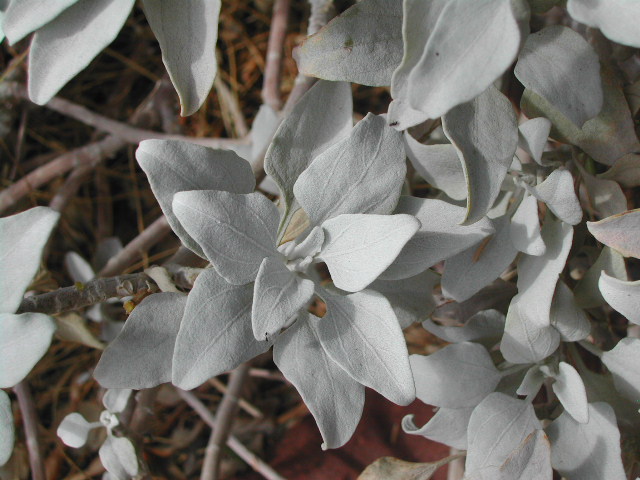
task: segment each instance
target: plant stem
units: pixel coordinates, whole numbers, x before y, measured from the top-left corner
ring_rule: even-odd
[[[41,446],[39,441],[38,426],[39,421],[30,389],[26,380],[21,381],[13,389],[17,397],[22,416],[32,477],[33,480],[47,480],[46,472],[42,454]]]
[[[282,101],[280,95],[281,74],[282,68],[283,50],[290,6],[290,0],[275,0],[273,8],[272,20],[269,35],[264,78],[264,84],[261,95],[264,103],[277,111],[282,107]]]

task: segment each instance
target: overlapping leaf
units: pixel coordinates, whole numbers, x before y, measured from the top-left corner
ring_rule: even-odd
[[[613,349],[602,354],[602,361],[613,375],[613,379],[617,390],[624,396],[633,401],[640,399],[640,373],[637,368],[637,363],[640,356],[640,339],[630,337],[621,339]]]
[[[587,227],[592,235],[600,242],[614,249],[626,257],[630,257],[640,258],[640,209],[626,211],[616,215],[611,216],[597,222],[587,222]]]
[[[10,400],[7,394],[2,390],[0,390],[0,431],[4,432],[0,438],[0,466],[4,465],[10,458],[13,450],[14,440],[14,423]]]
[[[21,0],[10,2],[4,16],[4,20],[2,27],[7,38],[10,43],[15,44],[29,34],[53,20],[65,10],[79,0],[61,0],[53,2],[46,0]]]
[[[640,5],[633,1],[617,0],[611,0],[605,3],[603,2],[584,0],[568,0],[567,4],[567,8],[570,14],[574,19],[591,27],[598,28],[610,39],[618,43],[635,47],[640,49],[640,33],[637,28],[637,21],[640,16]]]
[[[640,325],[640,281],[630,282],[618,279],[609,275],[603,270],[600,277],[598,284],[601,293],[603,297],[610,306],[623,315],[630,321],[636,324]]]

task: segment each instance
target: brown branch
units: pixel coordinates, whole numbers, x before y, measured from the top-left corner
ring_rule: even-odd
[[[278,112],[282,106],[280,91],[283,53],[283,49],[288,21],[288,17],[290,8],[290,0],[276,0],[274,4],[266,57],[266,62],[262,95],[263,102]]]
[[[156,244],[172,231],[165,216],[163,215],[156,220],[147,227],[136,237],[131,241],[117,254],[109,260],[97,276],[106,277],[119,274],[141,257],[143,253]]]
[[[17,397],[22,416],[31,471],[32,480],[47,480],[45,466],[43,459],[41,446],[39,441],[38,424],[39,422],[32,395],[27,381],[25,380],[17,384],[13,389]]]
[[[114,297],[124,297],[147,291],[151,293],[158,291],[158,287],[152,279],[143,273],[133,274],[92,280],[86,284],[62,288],[51,292],[24,298],[19,306],[18,313],[31,312],[43,313],[52,315],[93,305],[107,300]]]
[[[233,435],[229,435],[225,444],[256,471],[268,480],[285,480],[284,477],[280,476],[275,470],[246,447]],[[201,418],[211,429],[216,429],[216,418],[208,409],[193,393],[176,388],[176,391],[182,398]]]
[[[86,166],[83,165],[74,169],[65,181],[63,186],[56,194],[50,202],[49,207],[59,212],[62,212],[66,206],[76,194],[80,188],[91,174],[93,170],[93,166],[90,165]]]
[[[249,363],[244,363],[239,366],[230,374],[229,383],[227,390],[224,394],[221,403],[216,412],[216,428],[213,429],[207,446],[205,452],[205,456],[201,473],[201,480],[218,480],[219,474],[221,455],[221,446],[226,443],[229,436],[232,424],[238,409],[238,402],[240,393],[242,386],[248,375],[249,369]]]

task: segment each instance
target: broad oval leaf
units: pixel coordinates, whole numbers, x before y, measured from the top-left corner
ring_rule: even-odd
[[[637,27],[637,20],[640,16],[640,6],[637,2],[625,0],[610,0],[606,2],[586,0],[568,0],[567,8],[571,16],[576,20],[589,26],[600,29],[606,37],[618,43],[640,48],[640,33]]]
[[[106,391],[102,398],[103,407],[110,413],[121,413],[126,409],[129,403],[133,390],[126,388],[111,388]]]
[[[467,195],[467,184],[461,162],[454,146],[449,144],[439,145],[423,145],[414,138],[406,131],[403,136],[407,155],[418,174],[433,186],[443,191],[454,200],[464,200]]]
[[[15,438],[14,423],[10,398],[4,390],[0,390],[0,431],[4,433],[0,437],[0,467],[7,463],[12,454]]]
[[[601,358],[604,363],[612,374],[616,389],[624,396],[633,401],[640,399],[640,373],[637,368],[638,360],[640,357],[640,339],[627,337],[620,340],[616,346],[611,350],[603,353]]]
[[[565,412],[556,419],[546,430],[551,442],[552,448],[551,462],[554,468],[569,480],[622,480],[626,478],[621,460],[620,435],[613,410],[606,402],[589,403],[589,421],[585,424],[575,421],[569,413]]]
[[[356,125],[349,136],[335,144],[320,154],[298,178],[293,189],[296,198],[309,217],[312,225],[320,225],[323,221],[342,214],[387,214],[392,212],[398,201],[406,172],[406,164],[401,134],[387,126],[386,120],[381,116],[369,114]]]
[[[59,425],[56,431],[57,436],[61,439],[64,444],[73,448],[80,448],[85,445],[90,431],[97,426],[101,426],[101,424],[93,424],[87,421],[81,414],[73,412],[67,415]]]
[[[420,228],[404,247],[397,258],[381,276],[382,279],[395,280],[414,276],[441,261],[451,257],[469,248],[495,231],[489,219],[484,219],[472,225],[466,226],[459,224],[465,214],[464,208],[440,200],[401,196],[395,213],[414,215],[421,223]]]
[[[297,53],[298,70],[306,75],[334,81],[345,81],[373,86],[387,86],[391,84],[392,73],[401,61],[403,52],[402,31],[402,2],[382,0],[363,0],[348,9],[330,22],[315,34],[304,40]]]
[[[487,470],[504,465],[520,447],[528,436],[541,428],[540,422],[536,417],[533,407],[529,402],[512,398],[504,394],[495,392],[489,395],[476,407],[471,416],[468,429],[468,447],[465,467],[467,476],[482,474],[483,470]]]
[[[60,216],[58,212],[46,207],[36,207],[9,217],[0,218],[0,271],[4,273],[0,277],[0,313],[12,313],[17,310],[23,298],[23,294],[30,284],[39,269],[43,250],[53,229],[57,223]]]
[[[492,206],[500,191],[500,187],[517,149],[518,133],[516,117],[510,102],[496,87],[491,86],[474,99],[450,110],[442,119],[444,132],[458,151],[462,164],[467,183],[467,214],[463,224],[472,224],[482,219]],[[510,3],[505,0],[491,0],[495,3]],[[477,79],[471,74],[470,78]]]
[[[495,233],[445,261],[444,272],[442,278],[442,287],[443,295],[447,298],[452,298],[459,302],[465,301],[499,277],[513,261],[518,253],[511,238],[510,220],[507,215],[493,220],[484,219],[495,228]]]
[[[620,185],[615,181],[601,178],[591,175],[577,164],[583,181],[581,187],[581,193],[586,201],[585,208],[600,218],[604,218],[624,212],[628,209],[626,197]]]
[[[293,322],[302,308],[311,300],[314,292],[314,281],[304,278],[295,272],[290,271],[284,263],[282,258],[274,257],[267,257],[263,261],[258,272],[254,287],[254,292],[252,310],[252,327],[254,336],[258,340],[270,341],[274,335],[278,333]]]
[[[276,237],[279,219],[278,208],[261,193],[240,194],[211,190],[180,192],[174,195],[172,206],[174,213],[188,234],[196,240],[218,273],[229,283],[240,285],[254,281],[263,258],[276,254]]]
[[[464,342],[449,345],[428,356],[418,355],[410,355],[411,368],[413,372],[417,398],[425,403],[441,407],[454,408],[472,407],[480,403],[489,393],[493,392],[501,379],[501,375],[494,365],[488,352],[484,347],[475,343]]]
[[[366,290],[361,292],[343,296],[326,294],[321,295],[327,306],[327,313],[317,325],[317,334],[328,355],[352,377],[360,383],[373,389],[395,403],[401,405],[407,405],[415,399],[415,387],[409,363],[408,353],[403,334],[390,304],[383,295],[373,291]]]
[[[29,76],[28,87],[29,97],[34,103],[42,105],[48,102],[64,85],[89,64],[98,53],[113,41],[124,24],[134,4],[134,0],[83,0],[72,5],[54,19],[38,30],[32,40],[29,55]]]
[[[598,55],[581,35],[567,27],[554,24],[528,36],[514,70],[517,78],[524,86],[547,100],[579,128],[588,120],[596,116],[602,110],[603,96]]]
[[[114,389],[139,389],[150,388],[163,383],[171,381],[172,361],[175,343],[188,297],[184,294],[167,292],[154,294],[144,299],[131,313],[118,336],[108,345],[94,371],[94,376],[103,387]]]
[[[519,125],[519,147],[526,151],[534,160],[538,164],[542,165],[542,153],[547,142],[551,127],[551,122],[547,119],[543,117],[531,119]]]
[[[543,182],[534,187],[526,187],[527,191],[540,201],[544,202],[555,215],[563,221],[571,225],[577,225],[581,221],[583,213],[574,188],[574,178],[568,170],[558,169],[552,172]]]
[[[555,377],[555,381],[552,386],[553,392],[555,393],[565,409],[576,421],[583,424],[589,422],[589,412],[585,387],[579,374],[574,367],[565,362],[560,362],[558,373]]]
[[[56,327],[53,319],[46,315],[38,313],[24,313],[19,315],[8,313],[0,313],[0,388],[9,388],[14,386],[25,378],[38,361],[42,358],[47,351]]]
[[[103,465],[108,472],[119,480],[126,480],[138,474],[138,463],[136,453],[133,445],[129,439],[124,437],[116,437],[112,435],[108,435],[102,446],[100,447],[99,452],[100,459]]]
[[[173,212],[172,203],[174,194],[182,191],[203,190],[222,190],[240,194],[252,193],[255,187],[255,179],[249,163],[231,151],[214,149],[181,141],[171,140],[153,140],[142,141],[136,151],[136,159],[148,178],[153,192],[161,207],[172,229],[180,239],[184,245],[204,258],[202,250],[196,241],[186,232]]]
[[[295,200],[293,191],[294,185],[300,175],[311,163],[314,159],[331,145],[347,137],[353,127],[353,104],[350,84],[342,82],[319,81],[304,95],[280,125],[266,153],[264,164],[265,172],[272,177],[280,189],[286,210],[291,210]]]
[[[439,408],[433,417],[423,426],[419,428],[415,424],[413,420],[413,415],[407,415],[402,420],[402,427],[405,432],[410,434],[419,435],[434,441],[445,444],[451,447],[463,450],[467,450],[467,432],[469,420],[476,405],[465,408]]]
[[[640,325],[640,281],[631,282],[618,279],[609,275],[602,270],[598,284],[601,294],[609,305],[624,316],[630,321],[636,324]]]
[[[509,230],[512,243],[515,248],[520,251],[529,255],[538,256],[544,254],[546,248],[541,236],[537,200],[535,196],[525,194],[525,196],[511,219]]]
[[[589,335],[591,328],[589,320],[585,312],[579,307],[571,290],[562,280],[558,281],[551,305],[550,316],[551,324],[559,333],[562,340],[572,342],[584,339]]]
[[[293,383],[312,413],[321,432],[323,440],[322,449],[337,448],[345,444],[352,436],[360,420],[365,401],[365,391],[363,386],[355,380],[330,358],[321,343],[317,331],[319,322],[324,321],[308,313],[299,319],[295,324],[280,335],[274,343],[273,355],[274,361],[285,377]]]
[[[413,109],[423,112],[430,118],[438,118],[456,106],[469,101],[480,94],[507,70],[516,58],[525,26],[528,22],[528,6],[523,0],[478,0],[471,3],[465,0],[454,0],[446,3],[442,10],[434,9],[439,16],[436,22],[428,21],[434,27],[430,32],[420,59],[412,69],[407,79],[407,101]],[[431,2],[421,2],[423,10],[429,8],[425,4]]]
[[[365,288],[377,278],[396,258],[402,249],[420,227],[420,222],[415,218],[407,214],[385,215],[349,215],[345,214],[330,219],[321,224],[326,236],[322,250],[316,257],[317,261],[324,261],[329,269],[333,282],[338,288],[351,292],[359,291]]]
[[[52,2],[48,0],[20,0],[10,2],[8,7],[4,15],[4,20],[1,25],[8,40],[11,44],[15,44],[29,34],[53,20],[65,10],[79,0],[60,0]]]
[[[196,112],[205,101],[213,83],[217,70],[217,63],[215,52],[218,28],[218,18],[220,10],[220,0],[191,0],[184,2],[173,0],[143,0],[145,15],[161,47],[163,62],[176,89],[180,98],[182,116],[187,116]]]
[[[425,272],[409,278],[400,280],[376,280],[370,284],[367,288],[382,293],[389,301],[397,317],[401,327],[404,329],[415,322],[424,320],[435,309],[436,305],[435,299],[433,295],[433,290],[435,285],[440,279],[439,275],[427,269]]]
[[[596,260],[576,285],[574,289],[574,293],[576,302],[581,308],[594,308],[604,305],[606,302],[601,293],[599,287],[599,280],[603,271],[610,275],[621,280],[626,280],[628,279],[624,258],[621,254],[611,248],[605,246]]]
[[[253,299],[253,283],[240,286],[229,284],[212,269],[206,269],[198,277],[188,297],[183,318],[177,338],[174,351],[172,381],[176,386],[185,389],[195,388],[212,377],[235,368],[241,363],[261,354],[269,348],[270,343],[255,341],[251,323],[251,307]]]
[[[640,209],[636,209],[617,214],[596,222],[587,222],[587,227],[592,235],[600,242],[616,250],[626,257],[631,257],[640,258]]]
[[[477,312],[472,316],[461,326],[441,326],[428,319],[422,323],[423,328],[442,339],[450,343],[471,342],[476,342],[481,344],[488,348],[493,347],[500,339],[504,330],[505,320],[505,315],[498,311],[490,309]]]

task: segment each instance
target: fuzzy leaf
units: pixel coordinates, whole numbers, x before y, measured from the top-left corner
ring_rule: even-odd
[[[0,271],[4,273],[0,277],[0,313],[12,313],[17,310],[23,298],[24,293],[39,269],[42,254],[49,237],[59,218],[59,213],[46,207],[36,207],[21,213],[0,219]]]
[[[53,2],[46,0],[20,0],[10,2],[4,16],[4,20],[1,26],[8,40],[12,45],[17,43],[30,33],[35,31],[53,20],[65,10],[79,0],[61,0]]]
[[[84,0],[70,6],[54,19],[37,31],[32,40],[29,55],[29,74],[28,89],[29,97],[35,104],[44,105],[70,80],[83,69],[108,45],[115,39],[127,18],[134,4],[134,0]]]
[[[152,295],[144,299],[131,313],[119,335],[105,349],[94,372],[94,376],[103,387],[112,388],[144,389],[171,381],[172,360],[174,348],[187,300],[187,296],[183,294],[167,292]]]
[[[405,432],[411,434],[420,435],[431,440],[462,450],[467,450],[467,432],[469,420],[476,405],[466,408],[439,408],[433,417],[423,426],[419,428],[415,424],[413,420],[413,415],[407,415],[402,420],[402,427]]]
[[[545,379],[545,375],[541,372],[539,363],[528,369],[521,383],[516,391],[517,395],[529,396],[533,399],[544,383]]]
[[[172,204],[174,194],[182,191],[201,190],[222,190],[240,194],[249,194],[255,189],[255,180],[250,164],[233,152],[225,150],[216,150],[182,141],[166,140],[146,140],[141,142],[136,152],[136,159],[148,177],[152,190],[172,229],[180,239],[184,245],[199,255],[205,257],[198,243],[185,231],[173,211]]]
[[[640,209],[636,209],[617,214],[596,222],[587,222],[587,227],[592,235],[600,242],[616,250],[626,257],[630,257],[640,258]]]
[[[640,144],[637,137],[628,104],[622,90],[620,81],[613,72],[604,67],[601,72],[604,101],[602,109],[598,115],[579,128],[553,105],[530,89],[525,89],[521,101],[521,107],[523,111],[529,118],[540,117],[547,117],[553,125],[550,136],[560,141],[578,146],[594,159],[604,164],[611,165],[624,155],[633,152],[640,150]]]
[[[566,412],[556,419],[546,430],[552,444],[552,454],[551,459],[553,467],[569,480],[622,480],[626,478],[621,461],[620,436],[613,410],[608,404],[599,402],[589,404],[589,421],[585,424],[578,423]]]
[[[561,220],[571,225],[577,225],[582,219],[582,210],[574,189],[574,180],[572,174],[566,170],[558,169],[552,172],[543,182],[536,186],[527,188],[528,192],[541,201],[547,204],[550,210]]]
[[[568,0],[567,4],[567,8],[571,16],[576,20],[589,26],[600,29],[606,37],[618,43],[635,47],[640,49],[640,33],[637,27],[637,20],[640,16],[640,5],[633,1],[617,0],[609,0],[606,4],[602,2],[595,2],[588,0]]]
[[[387,214],[392,212],[398,200],[406,172],[406,164],[401,134],[388,127],[383,116],[369,114],[356,125],[349,136],[335,144],[319,155],[298,178],[293,189],[296,198],[309,217],[312,225],[319,225],[324,221],[342,214]]]
[[[572,227],[562,222],[548,219],[543,227],[542,236],[546,246],[545,254],[537,257],[527,256],[521,259],[518,265],[518,294],[511,302],[506,319],[505,332],[500,349],[506,360],[512,363],[534,363],[543,359],[554,351],[559,345],[560,335],[551,325],[550,309],[559,275],[563,270],[572,244],[573,232]]]
[[[349,215],[345,214],[330,219],[321,224],[325,234],[325,242],[317,259],[326,263],[334,283],[338,288],[352,292],[364,289],[380,275],[396,258],[402,249],[420,227],[420,222],[413,217],[405,214],[389,215]]]
[[[0,390],[0,431],[4,433],[0,437],[0,467],[7,463],[12,454],[15,438],[14,423],[11,405],[11,402],[8,395],[2,390]]]
[[[297,61],[300,72],[307,75],[333,81],[345,81],[373,86],[387,86],[391,84],[392,73],[402,59],[403,47],[401,27],[402,23],[402,2],[389,2],[385,0],[362,0],[332,20],[317,33],[306,39],[299,48]]]
[[[210,378],[235,368],[241,363],[261,354],[269,348],[270,344],[266,342],[259,342],[254,339],[251,322],[251,309],[253,293],[253,284],[239,286],[228,284],[212,269],[206,269],[198,277],[188,297],[182,322],[176,341],[173,359],[173,371],[172,382],[180,388],[189,389],[196,387]]]
[[[422,9],[426,11],[426,15],[440,15],[437,20],[430,18],[426,21],[433,26],[425,40],[421,56],[408,74],[406,99],[411,107],[434,119],[443,115],[456,106],[473,99],[489,87],[515,60],[520,44],[524,22],[528,21],[528,6],[522,0],[484,0],[471,3],[463,0],[448,1],[443,8],[429,7],[422,1]],[[407,29],[404,38],[412,32]],[[422,19],[425,13],[418,13]]]
[[[547,119],[543,117],[539,117],[527,121],[523,123],[518,127],[519,133],[519,147],[526,151],[534,160],[538,164],[542,165],[542,153],[547,142],[551,127],[551,122]]]
[[[375,390],[396,404],[407,405],[415,399],[415,390],[405,340],[395,315],[389,303],[383,295],[373,291],[366,290],[345,296],[330,295],[326,294],[322,297],[327,305],[327,313],[317,325],[317,333],[324,348],[331,358],[358,382]]]
[[[518,250],[529,255],[538,256],[544,254],[546,248],[540,233],[540,229],[537,200],[535,196],[525,194],[525,196],[511,219],[509,230],[510,236],[514,247]]]
[[[609,305],[624,316],[631,322],[640,325],[640,281],[631,282],[620,280],[614,277],[610,276],[604,271],[602,271],[598,285],[601,293],[603,297]]]
[[[560,334],[562,340],[572,342],[581,340],[585,338],[589,335],[591,328],[590,323],[586,314],[578,305],[570,288],[560,279],[556,286],[551,306],[550,315],[550,319],[551,323]]]
[[[501,374],[495,367],[488,352],[483,346],[468,342],[449,345],[428,356],[418,355],[410,355],[410,361],[416,388],[416,395],[422,402],[440,407],[453,408],[461,408],[475,406],[490,393],[494,391],[500,380]]]
[[[599,281],[602,271],[620,280],[627,280],[627,272],[623,256],[616,251],[608,247],[604,247],[601,251],[599,256],[586,273],[578,282],[574,289],[576,304],[583,308],[594,308],[604,305],[606,302],[601,293],[599,287]]]
[[[103,396],[102,402],[106,410],[111,413],[122,413],[127,407],[133,390],[125,388],[124,389],[116,388],[114,389],[108,389]]]
[[[306,93],[280,125],[266,153],[265,162],[265,172],[272,177],[280,189],[286,210],[291,210],[294,202],[294,185],[299,176],[311,163],[314,159],[331,145],[342,140],[349,135],[353,124],[353,104],[350,84],[342,82],[319,81]],[[315,112],[311,116],[308,112]]]
[[[471,416],[468,429],[468,447],[465,467],[467,476],[482,475],[483,471],[502,466],[520,447],[528,436],[541,428],[540,422],[536,417],[533,407],[529,402],[512,398],[504,394],[495,392],[489,395],[476,407]]]
[[[494,87],[490,87],[472,100],[454,108],[445,115],[442,120],[445,133],[457,150],[461,159],[467,183],[467,214],[463,224],[471,224],[480,220],[489,210],[498,196],[503,179],[512,161],[517,148],[518,136],[516,117],[509,100]],[[491,0],[490,3],[507,4],[506,0]],[[470,75],[470,79],[477,81],[476,75]],[[465,9],[471,11],[466,3]],[[481,60],[486,63],[486,57]]]
[[[426,271],[410,278],[399,280],[376,280],[370,284],[367,288],[382,293],[389,301],[397,317],[401,327],[403,329],[414,323],[426,319],[435,308],[436,304],[433,295],[433,290],[440,277],[435,273],[427,269]]]
[[[263,195],[258,193],[244,194],[237,194],[221,191],[206,190],[202,191],[179,192],[174,195],[172,206],[174,213],[184,228],[198,243],[219,274],[228,282],[239,285],[252,282],[255,278],[263,259],[276,253],[276,234],[280,217],[276,206]]]
[[[275,341],[273,353],[274,361],[285,377],[293,383],[316,420],[324,441],[322,449],[337,448],[345,444],[351,437],[361,417],[365,400],[364,387],[350,376],[330,358],[320,342],[317,330],[323,320],[309,314],[301,318],[291,327],[280,335]]]
[[[434,462],[417,463],[409,462],[391,457],[381,457],[371,464],[358,476],[357,480],[430,480],[437,470],[459,457],[458,455],[453,455]]]
[[[597,175],[598,178],[616,181],[621,187],[630,188],[640,186],[640,155],[631,153],[624,156],[615,161],[611,167],[607,171]]]
[[[73,412],[67,415],[58,426],[56,433],[65,445],[74,448],[80,448],[86,444],[89,433],[96,425],[88,422],[81,414]]]
[[[464,200],[467,195],[467,185],[461,162],[454,146],[449,144],[441,145],[423,145],[416,140],[406,131],[403,136],[407,155],[418,174],[433,186],[443,191],[454,200]]]
[[[463,326],[441,326],[436,324],[430,319],[425,320],[422,324],[423,328],[442,339],[450,343],[471,342],[477,342],[490,348],[499,342],[501,336],[504,330],[505,316],[500,312],[496,310],[484,310],[477,313],[468,319]]]
[[[553,476],[550,459],[551,453],[550,444],[548,438],[542,430],[536,430],[528,435],[500,467],[496,467],[490,468],[478,476],[470,476],[469,480],[491,479],[502,480],[552,480]]]
[[[8,388],[12,387],[24,379],[35,365],[48,350],[55,328],[55,321],[50,317],[40,313],[24,313],[19,315],[8,313],[0,313],[0,388]]]
[[[299,311],[311,300],[314,292],[314,281],[304,278],[288,269],[280,257],[267,257],[262,261],[254,286],[254,293],[252,311],[252,329],[256,340],[269,340],[281,330],[291,324],[297,316]]]
[[[624,212],[628,209],[626,196],[617,182],[592,176],[579,166],[581,175],[583,181],[581,190],[586,197],[586,208],[593,211],[598,217],[603,218],[618,214]]]
[[[442,287],[443,295],[447,298],[452,298],[459,302],[467,300],[502,274],[513,261],[518,253],[511,238],[511,230],[510,221],[507,215],[493,220],[484,220],[492,224],[495,230],[494,234],[481,242],[477,243],[458,254],[446,260],[442,281]]]
[[[138,464],[135,450],[130,440],[124,437],[115,437],[109,434],[99,450],[100,459],[103,465],[108,472],[119,480],[127,480],[138,474]]]
[[[589,422],[589,412],[585,387],[579,374],[574,367],[565,362],[559,362],[559,372],[552,386],[554,392],[567,412],[578,422],[583,424]]]
[[[624,396],[633,401],[640,399],[640,373],[637,368],[638,360],[640,357],[640,339],[628,337],[621,339],[615,347],[611,350],[603,353],[601,358],[604,363],[612,374],[616,389]]]
[[[554,24],[528,36],[520,55],[514,71],[519,81],[527,88],[544,98],[577,126],[581,127],[588,120],[596,116],[601,111],[603,103],[603,95],[599,71],[600,67],[598,57],[593,49],[581,35],[567,27]]]
[[[196,112],[207,98],[217,72],[217,63],[215,52],[218,28],[218,18],[220,10],[220,0],[191,0],[185,3],[179,0],[142,0],[146,18],[160,45],[163,62],[178,93],[180,98],[182,116],[187,116]]]
[[[475,224],[467,226],[458,225],[465,215],[464,208],[450,204],[440,200],[401,196],[395,212],[414,215],[421,223],[420,229],[403,248],[397,258],[381,276],[381,278],[391,280],[411,277],[423,271],[441,261],[451,257],[467,249],[495,231],[489,219],[483,219]]]

